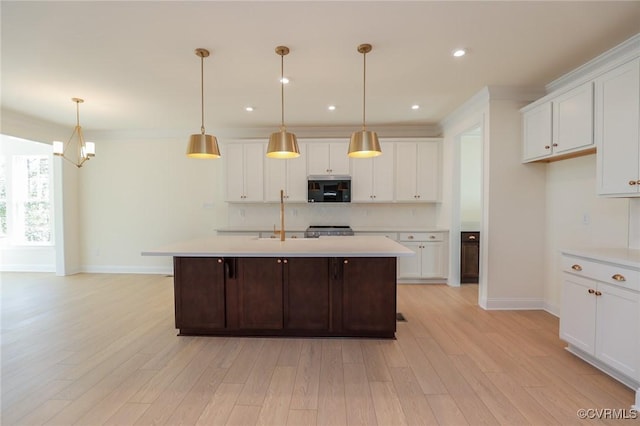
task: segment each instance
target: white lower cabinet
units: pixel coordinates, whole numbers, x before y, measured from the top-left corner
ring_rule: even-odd
[[[398,278],[404,279],[417,278],[446,278],[446,244],[444,240],[444,233],[440,232],[429,232],[425,233],[400,233],[399,243],[415,252],[415,256],[403,257],[398,257]]]
[[[569,350],[634,388],[640,387],[640,270],[597,260],[563,255],[564,275],[560,324],[560,337],[569,344]]]

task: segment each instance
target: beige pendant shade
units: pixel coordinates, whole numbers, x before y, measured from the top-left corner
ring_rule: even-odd
[[[193,134],[190,136],[186,154],[188,158],[205,159],[215,159],[221,157],[216,137],[211,135],[205,134],[204,119],[204,75],[203,68],[204,58],[209,56],[209,51],[202,48],[195,49],[195,55],[201,58],[201,134]]]
[[[279,132],[275,132],[270,135],[266,156],[270,158],[275,158],[286,159],[299,157],[300,153],[295,134],[286,131],[284,120],[284,56],[289,53],[289,48],[285,46],[276,46],[275,51],[281,58],[281,77],[280,81],[281,87],[281,127]]]
[[[354,158],[368,158],[378,156],[382,154],[381,148],[378,139],[376,132],[372,131],[367,131],[365,127],[366,97],[366,54],[372,50],[372,46],[369,44],[362,44],[357,47],[358,52],[363,54],[363,104],[362,131],[354,132],[351,137],[348,152],[348,156]]]

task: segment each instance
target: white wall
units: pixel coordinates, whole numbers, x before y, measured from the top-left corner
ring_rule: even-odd
[[[467,134],[463,134],[460,139],[460,215],[461,227],[463,231],[479,231],[481,218],[482,162],[482,139],[478,130]]]
[[[626,247],[629,227],[629,198],[605,198],[596,196],[596,155],[587,156],[560,161],[538,166],[546,168],[546,225],[545,232],[546,238],[545,261],[547,268],[544,292],[544,297],[549,311],[559,315],[562,280],[560,250],[570,248],[613,247]]]

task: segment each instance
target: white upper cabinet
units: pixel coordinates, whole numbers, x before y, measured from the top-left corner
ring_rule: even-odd
[[[640,120],[640,59],[636,59],[607,72],[595,80],[595,111],[596,117],[595,134],[597,149],[597,191],[599,195],[626,197],[635,197],[640,196],[640,138],[639,134]]]
[[[549,101],[537,106],[523,114],[523,138],[524,142],[523,149],[525,162],[543,158],[551,155],[551,150],[553,142],[552,131],[552,103]]]
[[[523,162],[558,159],[570,155],[585,152],[594,148],[593,128],[594,119],[593,82],[587,82],[566,92],[553,97],[540,104],[524,110],[523,115]]]
[[[284,197],[287,202],[307,202],[306,144],[299,143],[300,157],[288,159],[265,158],[265,201],[270,202],[280,202],[280,189],[284,190]]]
[[[382,154],[376,157],[370,158],[351,158],[351,165],[352,177],[351,196],[352,202],[392,202],[394,199],[394,166],[395,162],[394,147],[394,143],[380,142]]]
[[[418,141],[416,142],[397,142],[396,147],[396,165],[395,198],[397,202],[438,202],[440,191],[440,142],[430,141]]]
[[[262,202],[264,193],[263,188],[263,163],[266,151],[266,143],[258,142],[251,143],[232,143],[226,144],[226,149],[223,157],[226,164],[227,192],[227,201],[232,202]]]
[[[344,140],[324,141],[320,140],[316,141],[309,141],[307,145],[307,175],[350,175],[350,164],[348,154],[348,140]]]

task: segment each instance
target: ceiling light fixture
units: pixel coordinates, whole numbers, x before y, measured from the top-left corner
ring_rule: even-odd
[[[92,142],[85,142],[82,129],[79,123],[79,104],[84,102],[84,100],[79,98],[71,98],[72,101],[76,103],[76,113],[77,121],[73,132],[66,144],[60,141],[53,141],[53,151],[54,155],[59,156],[75,165],[76,167],[80,168],[86,161],[95,156],[95,144]],[[69,158],[66,153],[72,142],[75,141],[75,159]]]
[[[453,51],[452,55],[455,57],[461,57],[465,55],[466,54],[466,50],[464,49],[457,49]]]
[[[278,158],[283,159],[299,157],[300,153],[295,134],[287,132],[284,122],[284,83],[284,56],[288,54],[290,50],[285,46],[276,46],[275,51],[281,58],[281,124],[280,131],[271,134],[270,136],[266,156],[272,158]]]
[[[328,108],[328,110],[333,111],[337,108],[336,107],[335,105],[329,105]]]
[[[248,107],[245,107],[245,111],[249,112],[253,112],[254,110],[254,108],[250,106],[246,106]]]
[[[415,104],[411,106],[411,109],[416,110],[420,109],[420,105],[416,104]]]
[[[202,48],[195,49],[195,55],[201,58],[201,134],[192,134],[190,137],[187,150],[187,157],[201,159],[215,159],[221,157],[216,137],[211,135],[205,134],[204,119],[204,65],[204,58],[209,56],[209,51]]]
[[[281,77],[280,82],[283,84],[287,84],[291,81],[289,79],[285,77]]]
[[[358,52],[363,54],[363,108],[362,131],[352,133],[348,151],[348,157],[361,158],[365,158],[374,157],[382,154],[380,146],[376,132],[372,131],[367,131],[365,127],[366,88],[366,54],[372,50],[372,46],[369,44],[362,44],[357,47]]]

